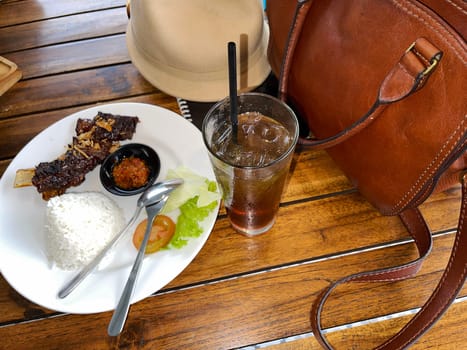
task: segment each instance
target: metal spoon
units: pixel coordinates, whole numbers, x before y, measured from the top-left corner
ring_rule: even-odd
[[[167,183],[158,189],[157,196],[153,196],[153,200],[149,200],[145,203],[145,207],[147,214],[147,224],[145,234],[125,287],[108,327],[108,334],[111,336],[117,336],[122,330],[128,314],[130,304],[130,300],[133,293],[139,270],[145,254],[146,247],[148,242],[154,219],[166,203],[169,195],[174,189],[183,183],[183,180],[177,179],[169,184]]]
[[[108,252],[120,239],[126,231],[137,219],[143,207],[156,203],[161,200],[164,196],[183,183],[183,179],[172,179],[157,183],[148,188],[145,192],[142,193],[137,202],[137,207],[134,214],[127,224],[104,248],[91,262],[80,270],[77,275],[70,280],[58,293],[58,298],[64,298],[70,294],[89,274],[100,262]]]

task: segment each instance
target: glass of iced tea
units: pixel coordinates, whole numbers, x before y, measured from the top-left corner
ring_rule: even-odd
[[[208,112],[204,119],[202,128],[204,141],[207,147],[217,180],[222,190],[224,202],[230,222],[234,229],[243,234],[253,236],[266,232],[273,226],[297,141],[299,132],[297,119],[294,113],[288,106],[278,99],[268,95],[259,93],[246,93],[238,95],[238,125],[236,141],[233,136],[230,115],[230,101],[228,97],[214,105]]]

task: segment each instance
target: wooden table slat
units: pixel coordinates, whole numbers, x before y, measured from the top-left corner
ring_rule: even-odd
[[[20,115],[47,111],[53,109],[58,109],[88,104],[95,101],[111,101],[122,98],[155,92],[157,90],[144,79],[133,65],[129,64],[118,65],[40,78],[27,81],[20,81],[2,96],[0,96],[0,119]]]
[[[28,49],[47,46],[93,38],[124,33],[128,22],[125,8],[118,8],[108,10],[95,12],[91,12],[70,16],[58,18],[47,21],[34,22],[26,24],[9,27],[0,28],[0,52],[8,53],[11,52],[19,52]],[[85,47],[82,53],[85,54]],[[30,33],[35,33],[34,37]],[[54,58],[51,54],[50,58]]]
[[[28,79],[93,68],[102,66],[106,66],[130,62],[130,58],[126,46],[124,33],[115,35],[94,39],[88,39],[77,43],[75,42],[39,48],[32,50],[21,51],[4,55],[4,57],[15,63],[23,73],[22,79]]]
[[[21,1],[6,1],[0,2],[0,8],[1,12],[0,21],[0,27],[26,23],[81,13],[105,9],[117,7],[124,7],[127,0],[95,0],[91,1],[73,0],[23,0]]]
[[[362,350],[371,349],[381,344],[388,339],[388,334],[394,334],[399,330],[409,321],[412,316],[403,316],[349,328],[339,329],[328,334],[328,339],[333,346],[337,349],[346,349],[352,344]],[[432,327],[422,338],[412,345],[411,350],[424,350],[433,348],[433,343],[437,344],[436,349],[461,349],[465,347],[466,338],[464,329],[458,326],[467,324],[467,301],[463,301],[453,305],[442,317],[439,322]],[[313,336],[305,334],[301,337],[293,338],[289,341],[285,340],[278,344],[272,344],[266,348],[269,350],[321,350],[321,347]]]

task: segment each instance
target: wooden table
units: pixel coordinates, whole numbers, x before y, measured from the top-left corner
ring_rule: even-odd
[[[117,338],[108,337],[106,331],[111,312],[85,315],[65,314],[42,308],[25,299],[0,278],[0,349],[222,349],[263,347],[272,350],[319,348],[310,331],[309,319],[310,307],[319,292],[332,281],[351,273],[405,262],[415,257],[414,246],[396,217],[381,217],[351,186],[326,153],[298,148],[276,224],[268,234],[252,239],[234,233],[221,209],[210,238],[194,261],[172,282],[146,299],[133,305],[124,332]],[[0,98],[0,175],[4,173],[11,160],[30,139],[54,122],[74,112],[99,104],[120,101],[142,102],[161,106],[180,113],[176,99],[159,91],[148,83],[130,62],[125,43],[127,19],[124,0],[63,0],[2,0],[0,4],[0,55],[18,64],[23,73],[23,79]],[[418,275],[411,280],[385,285],[358,285],[339,288],[326,306],[324,321],[330,339],[338,349],[370,348],[393,334],[410,316],[411,311],[423,304],[436,284],[449,256],[458,214],[460,191],[456,188],[432,197],[421,207],[435,236],[434,250]],[[467,291],[465,286],[456,302],[445,315],[413,348],[460,349],[466,345]]]

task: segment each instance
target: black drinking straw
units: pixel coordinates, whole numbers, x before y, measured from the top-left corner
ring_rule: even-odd
[[[229,85],[230,107],[230,118],[232,126],[232,138],[234,143],[238,143],[237,134],[238,127],[237,94],[237,85],[236,62],[236,44],[233,42],[228,42],[228,56],[229,78]]]

